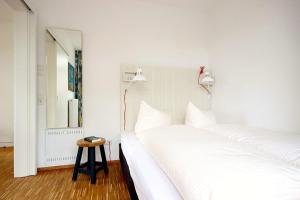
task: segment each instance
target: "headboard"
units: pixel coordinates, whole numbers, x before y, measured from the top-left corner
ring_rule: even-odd
[[[207,93],[197,85],[197,80],[198,76],[197,69],[185,68],[158,67],[144,66],[142,67],[143,73],[147,78],[146,82],[131,83],[124,81],[125,77],[125,72],[135,72],[138,66],[121,65],[121,81],[120,79],[121,87],[121,107],[121,130],[124,130],[124,97],[125,89],[129,87],[127,91],[126,98],[126,131],[133,131],[139,109],[140,103],[143,100],[153,107],[171,115],[173,124],[184,123],[185,112],[187,104],[190,101],[199,108],[205,110],[209,109],[209,101]]]

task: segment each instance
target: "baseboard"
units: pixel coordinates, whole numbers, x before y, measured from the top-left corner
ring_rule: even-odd
[[[37,170],[38,172],[47,171],[54,170],[67,169],[75,167],[74,166],[74,164],[70,165],[66,165],[58,166],[45,167],[39,168]]]
[[[74,164],[70,165],[66,165],[56,166],[46,167],[38,168],[37,170],[38,172],[49,171],[54,170],[67,169],[74,168]],[[113,161],[108,161],[108,165],[110,166],[119,165],[120,161],[118,160],[111,160]]]
[[[0,142],[0,147],[13,147],[13,142]]]
[[[0,145],[0,150],[6,150],[13,151],[14,149],[14,147],[12,146],[5,146],[1,147]]]

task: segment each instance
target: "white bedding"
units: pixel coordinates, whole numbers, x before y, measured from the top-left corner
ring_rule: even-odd
[[[244,148],[243,146],[236,142],[220,135],[181,125],[177,125],[164,128],[151,129],[138,134],[138,137],[144,145],[144,146],[156,161],[162,170],[166,173],[182,196],[186,200],[300,200],[300,169],[284,161],[267,156],[260,152],[253,149]]]
[[[218,124],[219,125],[210,126],[202,129],[219,134],[233,140],[255,148],[256,149],[272,156],[276,158],[281,159],[287,161],[296,166],[300,167],[300,134],[296,134],[281,132],[270,131],[262,129],[245,127],[243,126],[231,124]]]
[[[173,185],[168,178],[151,157],[145,150],[143,146],[134,134],[130,133],[122,133],[121,136],[121,141],[123,153],[126,159],[130,172],[132,178],[134,182],[136,191],[138,196],[140,200],[182,200],[181,196]]]

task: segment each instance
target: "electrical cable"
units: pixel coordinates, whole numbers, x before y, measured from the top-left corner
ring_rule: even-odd
[[[124,128],[123,126],[125,132],[126,128],[126,112],[127,108],[126,101],[127,89],[125,89],[123,98],[124,108],[124,112],[123,113],[124,117],[123,115],[124,121],[124,125],[123,123]]]

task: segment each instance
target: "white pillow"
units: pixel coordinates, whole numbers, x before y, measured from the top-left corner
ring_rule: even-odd
[[[141,131],[157,127],[166,126],[170,125],[171,123],[171,117],[167,114],[153,108],[146,103],[147,102],[142,101],[140,105],[140,109],[138,114],[137,121],[135,125],[135,131],[136,133]]]
[[[185,124],[189,126],[191,126],[195,128],[202,128],[216,124],[216,122],[214,114],[210,111],[202,111],[200,110],[194,105],[190,102],[189,101],[186,111]]]

